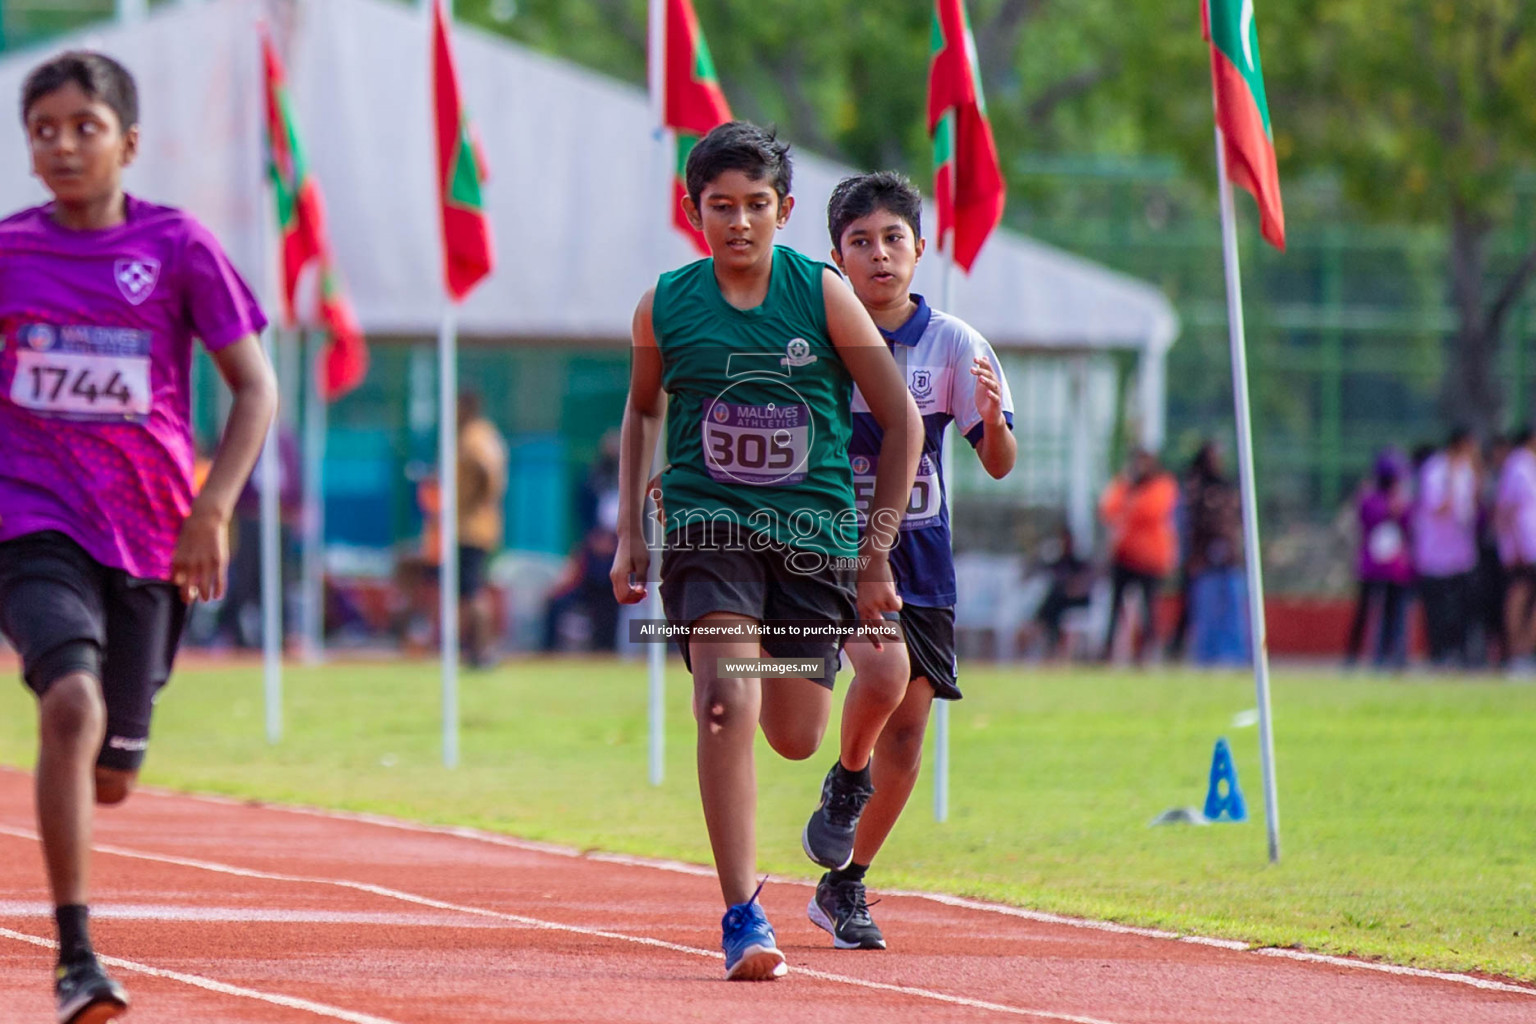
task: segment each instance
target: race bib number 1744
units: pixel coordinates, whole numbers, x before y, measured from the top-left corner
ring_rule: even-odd
[[[36,324],[24,326],[18,333],[16,370],[10,387],[11,402],[40,414],[75,419],[108,420],[144,420],[153,407],[150,374],[150,333],[134,329],[92,326],[57,327]]]

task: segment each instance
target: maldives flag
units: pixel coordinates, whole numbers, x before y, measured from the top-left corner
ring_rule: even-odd
[[[1254,195],[1260,209],[1262,236],[1278,249],[1284,250],[1284,217],[1252,0],[1201,0],[1205,38],[1211,45],[1212,71],[1216,121],[1224,142],[1228,179]]]
[[[319,296],[315,319],[326,328],[331,337],[321,358],[321,393],[329,402],[360,385],[368,367],[368,352],[358,322],[344,291],[326,236],[323,201],[317,180],[308,172],[294,119],[284,71],[269,35],[262,33],[269,176],[273,184],[280,232],[284,312],[290,325],[309,318],[297,315],[296,302],[300,279],[312,262],[318,264]]]
[[[442,0],[433,0],[434,42],[432,65],[437,152],[437,166],[447,290],[454,301],[462,301],[479,281],[489,274],[494,265],[489,222],[483,209],[483,185],[489,174],[461,99],[449,38],[447,17]]]
[[[936,0],[932,25],[928,99],[928,131],[933,140],[938,239],[941,252],[949,233],[954,261],[967,273],[990,233],[1001,220],[1005,202],[1005,185],[993,134],[986,114],[974,42],[962,0]]]
[[[709,249],[701,232],[695,231],[683,212],[681,201],[686,192],[685,169],[688,155],[700,138],[721,123],[731,120],[732,115],[719,83],[712,60],[691,0],[662,0],[666,5],[664,39],[661,44],[665,57],[663,112],[663,125],[674,131],[676,139],[672,204],[674,225],[690,237],[701,254],[708,255]]]

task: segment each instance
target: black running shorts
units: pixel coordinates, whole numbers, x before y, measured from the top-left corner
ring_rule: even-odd
[[[933,687],[937,699],[958,700],[963,696],[957,685],[956,651],[953,607],[927,607],[904,603],[899,615],[910,661],[910,679],[926,678]]]
[[[712,535],[710,524],[695,523],[669,536],[662,560],[660,592],[667,621],[676,626],[689,626],[709,613],[736,613],[762,623],[824,623],[850,628],[856,621],[856,571],[850,561],[831,560],[760,540],[753,543],[725,528]],[[841,642],[837,637],[801,638],[765,638],[761,647],[770,658],[824,659],[825,672],[812,680],[829,689],[834,685]],[[687,642],[679,643],[686,664],[692,669]]]
[[[100,680],[107,712],[106,734],[98,766],[135,772],[144,760],[155,696],[168,680],[186,617],[186,606],[172,583],[140,579],[97,562],[65,534],[49,531],[22,536],[0,544],[0,630],[21,655],[23,680],[39,697],[61,677],[82,670]]]

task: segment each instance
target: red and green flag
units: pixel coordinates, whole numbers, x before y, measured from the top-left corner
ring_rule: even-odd
[[[968,272],[991,231],[1002,221],[1006,190],[994,137],[986,112],[975,47],[963,0],[936,0],[932,25],[927,124],[934,146],[937,227],[940,249],[945,250],[947,235],[956,264]]]
[[[685,169],[687,158],[694,145],[714,127],[731,119],[732,115],[719,83],[711,56],[691,0],[664,0],[666,5],[664,39],[665,66],[664,75],[663,125],[675,132],[676,144],[672,192],[673,224],[690,237],[701,254],[710,254],[703,235],[692,228],[682,210],[681,201],[686,192]]]
[[[273,182],[281,241],[282,287],[285,317],[290,324],[316,321],[328,331],[330,339],[320,359],[321,392],[328,402],[359,386],[367,372],[368,352],[358,321],[342,286],[326,232],[323,201],[318,182],[308,169],[299,139],[284,70],[269,35],[262,33],[269,178]],[[318,303],[313,315],[301,315],[296,308],[300,281],[312,264],[317,265],[319,278]]]
[[[432,65],[437,152],[437,167],[447,291],[455,302],[462,301],[482,278],[488,276],[494,265],[490,227],[483,205],[483,188],[489,173],[461,96],[448,33],[449,18],[441,0],[433,0],[434,41]]]
[[[1279,250],[1285,247],[1284,216],[1271,125],[1263,79],[1253,0],[1201,0],[1205,37],[1211,46],[1212,72],[1216,119],[1224,144],[1228,179],[1254,196],[1260,209],[1262,236]]]

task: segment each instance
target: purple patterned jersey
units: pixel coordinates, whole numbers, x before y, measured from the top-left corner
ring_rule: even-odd
[[[190,424],[192,347],[194,336],[213,352],[263,328],[266,322],[258,304],[210,232],[187,213],[127,197],[125,224],[97,231],[73,231],[54,223],[51,204],[24,210],[0,222],[0,541],[43,530],[63,531],[102,564],[142,578],[168,579],[175,540],[192,503],[194,451]]]

